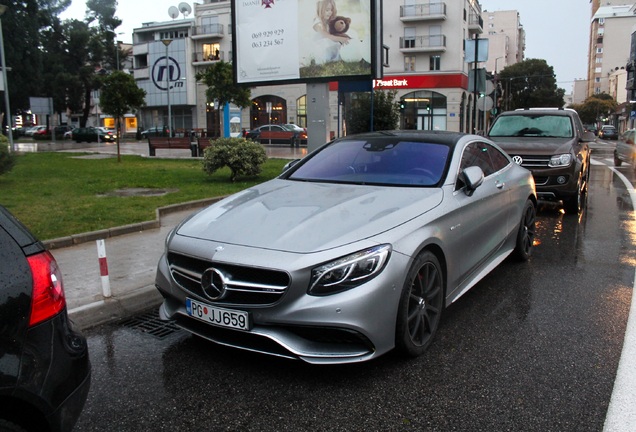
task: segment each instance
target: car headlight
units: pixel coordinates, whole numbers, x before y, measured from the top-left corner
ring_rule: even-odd
[[[370,280],[380,273],[388,260],[391,250],[391,245],[381,245],[372,248],[357,252],[353,254],[346,256],[312,269],[310,286],[308,292],[309,294],[318,296],[334,294],[356,287]]]
[[[549,164],[550,167],[561,167],[568,166],[571,164],[572,160],[572,155],[570,154],[561,154],[559,155],[555,155],[551,157]]]

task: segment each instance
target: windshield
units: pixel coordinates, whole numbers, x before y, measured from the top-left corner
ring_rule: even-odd
[[[400,141],[396,139],[379,137],[368,140],[349,140],[337,141],[326,147],[295,169],[287,178],[293,180],[400,186],[435,186],[441,181],[446,165],[450,149],[446,145],[422,142]]]
[[[573,130],[572,123],[569,117],[558,115],[526,115],[514,115],[502,116],[497,119],[489,132],[489,136],[494,137],[518,137],[531,136],[546,137],[569,138],[573,137]]]

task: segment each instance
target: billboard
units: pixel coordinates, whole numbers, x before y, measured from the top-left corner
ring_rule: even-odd
[[[372,79],[381,77],[381,0],[232,0],[233,60],[235,80],[238,84],[260,85],[277,83],[330,81],[353,79]]]

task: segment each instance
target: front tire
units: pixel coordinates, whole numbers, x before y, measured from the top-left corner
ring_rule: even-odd
[[[521,218],[520,225],[517,235],[515,251],[516,256],[522,261],[527,261],[532,254],[534,240],[536,232],[536,207],[532,200],[528,199],[525,203]]]
[[[438,328],[443,308],[444,290],[443,274],[438,260],[434,254],[429,251],[425,251],[416,258],[408,273],[402,292],[398,308],[396,332],[396,349],[405,356],[415,357],[421,355],[432,342]]]

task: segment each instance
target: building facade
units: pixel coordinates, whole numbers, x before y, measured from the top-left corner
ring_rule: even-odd
[[[176,133],[194,131],[211,136],[237,135],[243,130],[269,123],[293,123],[307,127],[307,87],[304,83],[252,87],[252,104],[250,108],[226,107],[219,111],[206,97],[206,86],[196,82],[196,74],[218,61],[232,61],[231,1],[227,0],[206,0],[202,3],[194,3],[192,18],[181,18],[165,22],[145,23],[133,32],[133,72],[138,85],[147,92],[146,106],[141,109],[138,122],[141,129],[171,124]],[[469,132],[483,129],[485,117],[476,102],[477,92],[469,91],[468,75],[474,64],[465,62],[466,39],[484,38],[484,22],[478,0],[428,1],[405,0],[398,3],[384,2],[383,11],[384,77],[373,82],[374,89],[394,90],[403,108],[399,127],[407,129],[430,129]],[[478,67],[492,65],[500,70],[506,65],[523,59],[524,34],[517,12],[511,11],[509,29],[500,45],[494,42],[489,62]],[[338,136],[344,132],[342,99],[337,83],[331,83],[329,95],[330,117],[326,126],[331,136]],[[224,130],[218,128],[222,122]]]
[[[603,1],[601,6],[597,0],[592,3],[592,17],[590,29],[590,46],[588,60],[588,75],[587,96],[603,93],[610,94],[610,77],[616,71],[626,67],[630,56],[630,39],[633,28],[636,23],[636,4],[623,1]]]

